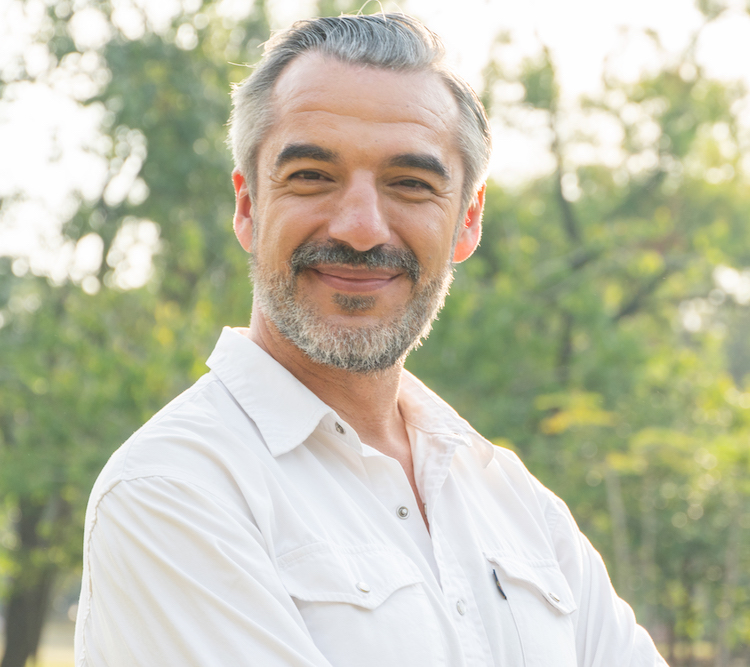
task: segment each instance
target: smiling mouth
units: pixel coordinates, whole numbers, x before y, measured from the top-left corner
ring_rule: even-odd
[[[372,292],[383,288],[397,280],[403,274],[384,271],[370,270],[363,268],[354,268],[335,266],[318,266],[309,268],[323,283],[340,292]]]
[[[421,268],[415,254],[409,248],[397,248],[383,244],[361,252],[340,242],[331,239],[323,242],[309,242],[301,244],[293,253],[289,263],[293,274],[306,270],[313,272],[325,282],[338,284],[342,290],[368,291],[378,289],[401,276],[406,276],[415,286],[419,281]]]

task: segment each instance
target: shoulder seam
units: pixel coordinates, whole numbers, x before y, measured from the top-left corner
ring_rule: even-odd
[[[218,377],[214,377],[206,381],[204,385],[196,389],[197,382],[200,382],[201,378],[194,384],[176,397],[166,406],[160,410],[136,431],[131,436],[122,446],[127,445],[127,449],[124,453],[121,466],[123,471],[125,470],[132,447],[139,442],[144,435],[147,427],[152,427],[157,425],[176,410],[194,399],[196,394],[200,394],[208,387],[215,383],[222,384]],[[202,376],[202,378],[208,376],[212,371]]]

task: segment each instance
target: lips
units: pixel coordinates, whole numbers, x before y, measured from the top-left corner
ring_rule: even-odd
[[[411,249],[388,246],[376,246],[366,251],[358,251],[349,246],[335,240],[331,239],[323,242],[306,242],[297,247],[291,257],[289,264],[293,274],[297,275],[305,270],[317,271],[321,277],[326,276],[344,281],[343,285],[361,281],[360,287],[368,281],[389,281],[400,275],[405,275],[414,285],[418,284],[421,269],[416,256]]]
[[[339,291],[352,292],[371,292],[381,289],[394,282],[403,273],[383,270],[371,270],[364,268],[357,268],[325,265],[310,267],[311,272],[326,285]]]

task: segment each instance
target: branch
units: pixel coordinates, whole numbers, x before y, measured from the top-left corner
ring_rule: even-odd
[[[563,387],[568,384],[570,375],[570,361],[572,354],[572,330],[574,321],[572,315],[568,312],[564,311],[562,315],[563,320],[562,325],[562,334],[561,338],[556,371],[558,383]]]
[[[563,196],[562,181],[562,157],[559,152],[557,134],[553,143],[553,151],[556,157],[558,165],[556,172],[556,195],[562,215],[563,226],[569,241],[577,245],[581,244],[580,226],[572,206],[570,202]],[[552,129],[555,133],[557,129]]]
[[[640,310],[648,296],[655,292],[661,282],[676,270],[677,266],[666,266],[664,270],[641,287],[613,318],[613,322],[617,322],[621,319],[635,313]]]

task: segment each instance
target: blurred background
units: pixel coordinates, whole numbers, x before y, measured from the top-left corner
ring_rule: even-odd
[[[428,342],[409,359],[408,367],[496,444],[516,450],[534,474],[567,502],[581,527],[605,558],[615,586],[654,637],[671,666],[750,666],[750,17],[745,0],[557,1],[405,0],[382,7],[414,13],[445,38],[450,62],[479,90],[492,117],[495,145],[482,244],[474,258],[459,267],[451,296]],[[160,407],[200,376],[222,325],[246,325],[252,301],[245,255],[233,237],[229,153],[224,145],[231,83],[243,80],[270,32],[298,18],[360,9],[341,0],[0,0],[0,608],[3,620],[2,667],[22,667],[36,655],[39,667],[71,667],[85,502],[97,473],[113,450]]]

